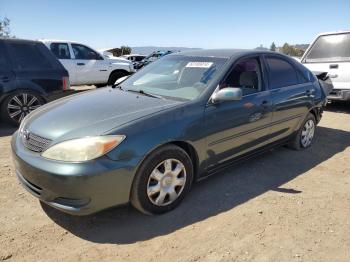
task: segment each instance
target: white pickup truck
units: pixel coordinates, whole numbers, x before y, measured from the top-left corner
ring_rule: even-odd
[[[106,57],[89,47],[80,43],[70,41],[58,40],[45,40],[39,40],[44,43],[56,56],[69,73],[70,85],[94,85],[98,87],[108,85],[112,85],[118,79],[135,72],[133,65],[131,62],[125,59],[110,59]]]
[[[345,100],[350,101],[350,31],[339,31],[337,32],[323,33],[317,36],[316,38],[306,51],[301,59],[301,63],[313,72],[328,72],[328,75],[332,82],[334,89],[329,93],[328,99],[333,100]]]

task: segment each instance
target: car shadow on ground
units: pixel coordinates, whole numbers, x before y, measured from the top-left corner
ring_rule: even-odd
[[[323,109],[326,111],[328,111],[338,113],[345,113],[350,114],[350,101],[332,101],[331,103],[327,104],[327,106]]]
[[[129,206],[109,209],[90,216],[78,217],[65,214],[44,204],[42,206],[47,215],[59,225],[80,238],[97,243],[109,243],[126,244],[141,241],[168,234],[185,227],[232,209],[268,191],[275,191],[279,194],[296,194],[303,193],[297,188],[289,188],[283,185],[301,175],[326,160],[350,146],[350,132],[330,128],[320,127],[317,130],[317,139],[311,148],[303,151],[294,151],[283,147],[277,148],[245,162],[231,167],[216,175],[195,184],[192,190],[179,207],[171,212],[163,215],[155,216],[143,215]]]

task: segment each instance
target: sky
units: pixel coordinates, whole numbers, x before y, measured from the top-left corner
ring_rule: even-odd
[[[88,45],[97,49],[117,47],[121,45],[138,46],[194,47],[201,48],[254,48],[261,45],[269,47],[273,41],[279,46],[287,42],[291,44],[299,44],[310,43],[318,33],[325,32],[350,29],[350,0],[319,1],[309,0],[300,1],[272,0],[268,1],[248,0],[242,1],[216,0],[175,0],[171,1],[149,0],[126,0],[122,1],[104,0],[53,0],[49,1],[39,0],[0,0],[0,18],[7,17],[11,20],[11,31],[17,38],[32,39],[37,39],[41,38],[74,40]]]

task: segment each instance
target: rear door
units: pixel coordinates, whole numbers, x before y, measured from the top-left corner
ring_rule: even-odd
[[[74,85],[77,83],[77,80],[75,64],[76,64],[73,58],[72,57],[68,43],[58,42],[53,42],[49,44],[49,47],[51,51],[62,64],[68,72],[69,74],[69,79],[71,84]]]
[[[271,142],[279,140],[292,134],[297,128],[306,115],[313,104],[313,99],[316,90],[313,84],[308,80],[304,78],[292,62],[282,56],[274,55],[265,55],[265,61],[268,71],[268,84],[272,95],[273,109],[271,131]]]
[[[302,59],[302,63],[312,71],[327,72],[328,71],[333,83],[334,89],[350,89],[350,33],[343,33],[337,34],[323,35],[318,37],[311,46],[306,52]]]
[[[6,51],[4,44],[0,40],[0,100],[2,99],[4,94],[11,91],[15,89],[15,75],[13,71],[11,70],[12,66],[12,64]]]
[[[20,89],[36,91],[38,93],[42,95],[47,96],[57,91],[61,91],[63,88],[62,80],[63,76],[67,76],[67,72],[50,51],[41,42],[23,41],[9,41],[4,45],[13,63],[13,71],[16,76],[16,86]]]
[[[88,47],[80,44],[72,43],[71,45],[73,52],[75,64],[76,78],[78,84],[103,84],[107,83],[109,75],[108,66],[109,68],[108,62],[99,54],[95,51]]]

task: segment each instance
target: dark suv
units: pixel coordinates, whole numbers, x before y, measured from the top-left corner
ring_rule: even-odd
[[[69,89],[69,82],[68,73],[52,53],[47,49],[43,43],[35,41],[12,39],[4,39],[0,38],[0,111],[2,120],[18,125],[26,115],[46,102],[53,95],[63,91]]]

